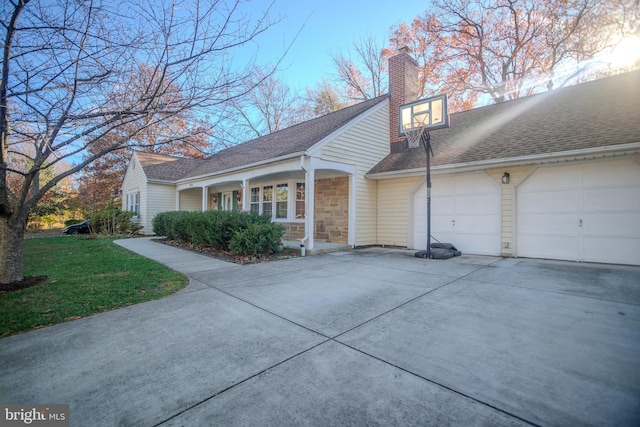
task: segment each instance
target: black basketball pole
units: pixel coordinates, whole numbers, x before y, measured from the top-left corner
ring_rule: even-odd
[[[430,156],[432,153],[430,142],[430,136],[429,131],[425,131],[420,137],[426,153],[426,189],[427,211],[427,245],[426,250],[415,252],[415,257],[431,259],[433,256],[431,249],[431,188],[430,163]]]
[[[431,191],[430,162],[430,154],[431,150],[430,141],[430,136],[429,131],[426,131],[426,135],[423,134],[422,139],[421,137],[426,153],[426,184],[427,216],[427,235],[426,258],[431,258]]]

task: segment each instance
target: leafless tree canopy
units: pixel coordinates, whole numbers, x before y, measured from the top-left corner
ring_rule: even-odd
[[[387,65],[383,48],[370,33],[352,44],[352,51],[334,53],[331,57],[337,73],[336,80],[344,86],[348,98],[354,103],[377,97],[381,95],[387,91],[386,71]]]
[[[49,189],[65,177],[75,173],[107,153],[141,140],[137,135],[188,113],[194,116],[203,115],[252,89],[246,83],[254,68],[251,56],[240,66],[233,54],[273,25],[267,8],[258,16],[249,16],[242,1],[160,0],[53,0],[47,1],[5,0],[0,11],[4,45],[0,91],[0,282],[21,279],[21,240],[28,213]],[[39,181],[40,172],[65,159],[73,166],[59,173],[42,185]],[[25,150],[12,149],[26,144],[30,146],[27,170],[13,167],[10,159],[24,155]],[[184,126],[184,133],[174,132],[170,139],[177,140],[189,137],[190,126]],[[9,186],[7,181],[18,177],[18,186]],[[6,255],[12,250],[19,253],[19,259]],[[88,150],[99,142],[100,149]]]
[[[393,49],[410,45],[422,67],[421,79],[424,93],[446,92],[458,107],[453,110],[471,108],[479,95],[488,95],[495,103],[524,96],[548,87],[563,85],[569,82],[592,77],[590,65],[598,54],[606,50],[624,37],[638,32],[638,0],[502,0],[498,1],[480,0],[434,0],[430,9],[410,24],[400,24],[394,28],[390,41]]]

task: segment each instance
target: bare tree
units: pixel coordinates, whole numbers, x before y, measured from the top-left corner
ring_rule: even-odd
[[[97,0],[63,0],[44,2],[25,0],[6,0],[0,12],[4,40],[0,96],[0,284],[23,280],[22,259],[24,234],[29,213],[43,196],[59,182],[110,152],[136,144],[136,136],[153,126],[159,126],[188,111],[204,114],[251,90],[245,84],[255,66],[249,59],[245,67],[230,62],[230,52],[254,39],[273,25],[267,11],[253,19],[244,11],[240,1],[203,2],[187,0],[132,0],[125,2],[101,2]],[[14,167],[9,156],[13,148],[24,143],[32,147],[27,170]],[[64,160],[72,165],[63,172],[58,172],[45,183],[39,179],[41,173]],[[188,138],[191,128],[187,126],[171,136],[172,141]],[[150,71],[147,79],[133,79],[142,65]],[[15,190],[6,183],[17,178],[19,185]],[[89,150],[98,143],[104,144],[99,150]]]
[[[487,95],[496,103],[526,95],[552,85],[555,80],[564,84],[583,71],[591,59],[609,47],[613,41],[621,36],[620,25],[629,26],[625,0],[606,2],[599,0],[434,0],[432,8],[423,16],[415,19],[411,25],[403,24],[396,27],[390,41],[395,49],[407,45],[413,48],[423,69],[422,84],[427,85],[439,84],[439,89],[454,97],[465,93],[472,100],[479,95]]]
[[[352,44],[352,51],[336,53],[330,56],[337,72],[337,81],[346,87],[347,97],[353,102],[358,102],[379,96],[386,92],[387,88],[386,73],[387,64],[382,46],[369,34]]]
[[[300,113],[302,115],[307,114],[306,119],[317,117],[339,110],[348,106],[349,104],[340,94],[334,86],[328,80],[324,79],[317,83],[315,88],[307,88],[306,93],[304,111]]]
[[[254,90],[248,90],[245,96],[230,101],[232,117],[227,117],[236,129],[234,137],[237,143],[260,137],[293,125],[302,121],[298,115],[298,106],[301,100],[295,92],[273,73],[268,74],[261,70],[256,68],[253,79],[246,82],[248,87],[254,86]]]

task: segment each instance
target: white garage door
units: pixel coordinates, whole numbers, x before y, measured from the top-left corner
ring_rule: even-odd
[[[596,162],[576,165],[539,168],[517,188],[517,256],[640,265],[640,165],[631,160]]]
[[[501,202],[500,187],[494,180],[484,173],[476,173],[447,177],[432,177],[431,218],[431,236],[439,241],[453,244],[464,253],[492,255],[500,255],[500,224]],[[426,211],[426,183],[414,194],[413,225],[413,243],[414,249],[426,250],[426,230],[427,226]]]

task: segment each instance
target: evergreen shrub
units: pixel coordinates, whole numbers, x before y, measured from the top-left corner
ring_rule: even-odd
[[[153,231],[156,235],[166,236],[168,239],[208,246],[222,250],[229,250],[241,255],[258,255],[270,253],[280,241],[285,230],[279,225],[271,223],[271,217],[257,215],[249,212],[225,211],[207,211],[203,212],[166,212],[156,215],[152,221]],[[235,242],[232,248],[231,242]]]

